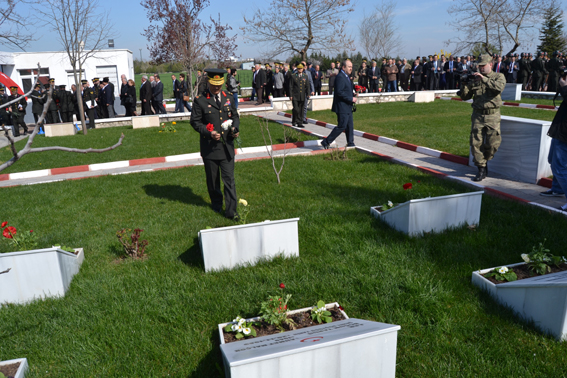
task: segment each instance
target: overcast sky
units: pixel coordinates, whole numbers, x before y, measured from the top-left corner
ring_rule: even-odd
[[[439,52],[442,48],[446,51],[452,51],[450,46],[446,46],[444,42],[448,39],[457,35],[459,31],[451,28],[447,25],[449,18],[447,9],[453,0],[435,0],[431,1],[415,0],[406,0],[397,4],[395,20],[399,27],[402,44],[393,54],[403,56],[412,57]],[[141,34],[149,23],[146,12],[138,0],[99,0],[99,5],[104,8],[110,9],[110,16],[115,25],[115,48],[126,48],[132,51],[136,59],[140,59],[140,49],[144,60],[149,59],[148,42]],[[270,3],[266,1],[243,1],[211,0],[211,4],[203,13],[204,18],[220,14],[222,22],[230,24],[233,28],[233,33],[241,34],[239,27],[243,25],[243,15],[251,15],[258,5],[265,7]],[[37,40],[31,43],[26,51],[53,51],[62,50],[55,33],[42,27],[35,29]],[[367,0],[357,0],[354,12],[350,14],[348,31],[358,43],[358,22],[362,19],[364,14],[370,12],[378,2]],[[262,56],[255,45],[247,44],[239,35],[237,53],[243,58],[252,58]],[[537,38],[530,43],[520,47],[518,51],[535,51],[538,42]],[[97,24],[92,24],[95,29]]]

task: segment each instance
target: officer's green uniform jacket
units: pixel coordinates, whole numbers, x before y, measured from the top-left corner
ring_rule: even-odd
[[[472,109],[489,114],[486,110],[492,109],[497,112],[502,105],[501,94],[506,85],[506,80],[503,74],[492,71],[492,72],[486,75],[480,81],[473,80],[462,88],[460,96],[463,101],[466,101],[473,98]]]
[[[304,72],[300,73],[296,72],[291,75],[289,91],[291,97],[296,101],[305,101],[309,95],[311,91],[309,80],[307,74]]]
[[[23,117],[26,113],[26,111],[27,103],[24,96],[19,97],[21,96],[18,94],[14,95],[10,95],[8,98],[8,101],[12,101],[18,98],[20,98],[20,100],[16,102],[11,105],[12,115],[12,117]]]
[[[97,96],[94,91],[95,90],[91,87],[87,87],[87,88],[83,90],[82,96],[83,102],[83,107],[86,112],[89,108],[89,106],[96,106],[97,104],[95,101],[97,100]]]
[[[224,131],[221,126],[222,122],[231,119],[233,122],[231,126],[235,128],[234,133],[238,133],[240,120],[234,100],[233,96],[224,91],[219,92],[221,105],[220,110],[213,96],[208,89],[194,98],[190,122],[193,127],[200,135],[200,152],[203,159],[217,160],[234,158],[234,139],[230,131]],[[210,128],[217,132],[222,135],[219,141],[213,140]]]

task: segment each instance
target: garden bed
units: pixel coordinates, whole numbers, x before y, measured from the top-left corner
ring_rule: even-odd
[[[543,276],[538,274],[534,274],[528,267],[527,265],[516,265],[514,266],[508,266],[509,269],[515,272],[517,276],[517,280],[527,279],[532,277]],[[563,263],[558,266],[553,265],[549,266],[551,271],[547,274],[557,273],[558,272],[567,271],[567,264]],[[499,281],[491,277],[486,277],[487,273],[481,274],[484,278],[497,285],[505,283],[507,281]]]

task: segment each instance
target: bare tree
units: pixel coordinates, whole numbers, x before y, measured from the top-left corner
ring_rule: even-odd
[[[377,58],[390,56],[396,47],[399,51],[402,45],[402,41],[399,32],[399,28],[395,21],[395,13],[396,3],[393,1],[383,1],[377,5],[372,13],[366,15],[359,25],[360,41],[368,57]]]
[[[23,149],[19,151],[16,150],[15,141],[9,134],[7,129],[4,124],[0,125],[0,130],[4,131],[5,137],[8,139],[13,156],[10,160],[0,164],[0,171],[1,171],[11,166],[25,155],[29,153],[58,150],[70,152],[83,153],[100,153],[114,149],[120,146],[124,138],[124,134],[123,133],[115,145],[102,149],[94,149],[90,148],[86,149],[80,149],[57,146],[53,146],[36,148],[32,148],[32,145],[39,129],[39,126],[43,124],[46,115],[50,104],[52,100],[53,86],[51,86],[48,92],[47,100],[43,107],[43,111],[34,127],[32,134],[29,137]],[[39,81],[39,76],[35,79],[35,83],[29,91],[23,95],[2,105],[4,107],[8,107],[15,103],[19,102],[21,98],[29,96],[35,86]],[[42,70],[38,63],[38,73]]]
[[[447,40],[446,44],[455,44],[455,53],[468,52],[478,43],[483,43],[486,52],[490,54],[489,45],[498,46],[501,52],[505,48],[509,48],[508,53],[512,53],[525,42],[532,40],[545,10],[556,0],[510,0],[506,1],[492,0],[466,0],[461,2],[457,1],[447,9],[452,19],[448,24],[458,30],[457,37]]]
[[[227,32],[233,28],[220,24],[220,14],[218,21],[211,18],[211,24],[204,23],[200,18],[202,11],[209,6],[209,0],[142,0],[142,5],[147,11],[150,24],[143,34],[151,43],[148,47],[153,61],[159,63],[173,61],[181,62],[189,73],[188,82],[192,82],[193,74],[197,68],[204,65],[211,55],[215,56],[220,59],[233,55],[236,48],[235,37],[228,37]],[[197,86],[191,86],[191,98],[197,92]]]
[[[87,136],[87,130],[81,92],[82,68],[87,59],[94,57],[104,46],[108,38],[113,32],[113,26],[109,19],[108,13],[103,11],[96,0],[45,0],[46,9],[41,11],[46,24],[57,31],[61,43],[69,58],[69,62],[73,69],[74,78],[77,89],[76,94],[83,134]]]
[[[304,61],[309,49],[318,52],[334,51],[338,52],[344,49],[354,50],[354,41],[346,34],[346,21],[348,14],[353,11],[350,0],[273,0],[266,9],[257,9],[251,18],[244,16],[245,26],[240,28],[251,43],[264,45],[266,49],[265,53],[272,58],[281,54],[290,52],[299,54]]]
[[[14,46],[22,50],[26,47],[29,42],[33,40],[32,34],[27,31],[27,27],[31,21],[29,17],[24,16],[18,11],[25,5],[30,5],[31,2],[23,0],[0,0],[0,44],[10,47]]]

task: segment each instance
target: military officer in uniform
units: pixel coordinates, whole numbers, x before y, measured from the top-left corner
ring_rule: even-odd
[[[545,64],[543,60],[543,52],[539,52],[537,58],[531,62],[532,77],[532,81],[531,90],[534,91],[539,91],[542,86],[542,82],[544,74],[545,68]]]
[[[550,92],[557,92],[559,78],[562,72],[562,67],[563,65],[559,58],[559,51],[554,51],[552,59],[548,63],[548,69],[549,73],[548,80],[548,86],[547,90]]]
[[[301,63],[296,66],[297,72],[293,73],[291,77],[289,90],[290,94],[290,99],[292,100],[293,112],[292,124],[303,129],[303,112],[305,104],[312,90],[311,91],[309,80],[307,75],[304,71],[304,67]]]
[[[103,112],[101,104],[103,104],[101,100],[100,79],[96,77],[92,79],[93,85],[92,89],[96,100],[98,105],[95,110],[95,117],[99,119],[103,119]]]
[[[59,108],[62,122],[73,122],[74,104],[73,106],[72,95],[69,91],[66,91],[66,85],[60,85],[59,90],[57,94],[59,99]]]
[[[207,186],[213,211],[220,213],[222,209],[223,199],[220,182],[221,176],[224,186],[225,216],[230,219],[238,220],[237,205],[237,197],[234,176],[234,159],[235,155],[234,140],[239,134],[239,116],[232,95],[221,90],[224,80],[225,69],[206,69],[208,88],[194,98],[190,122],[193,127],[200,135],[200,152],[204,163]],[[228,120],[233,120],[230,128],[224,129],[221,124]]]
[[[24,131],[24,135],[28,133],[28,129],[26,124],[24,120],[26,112],[27,102],[24,96],[20,96],[17,92],[19,88],[16,86],[10,86],[11,94],[8,98],[8,101],[12,101],[19,98],[19,100],[11,105],[7,110],[11,114],[14,136],[20,136],[19,128],[21,125]]]
[[[89,129],[95,129],[95,116],[97,105],[97,98],[94,92],[93,88],[89,88],[87,79],[81,81],[83,87],[82,92],[83,109],[86,113],[89,120],[89,125],[86,127]]]
[[[49,79],[49,84],[47,87],[47,92],[53,87],[53,91],[51,95],[52,100],[49,105],[47,113],[47,123],[52,124],[56,123],[60,123],[60,120],[58,110],[57,102],[58,98],[57,96],[57,92],[54,87],[55,78]],[[49,91],[46,95],[49,96]]]
[[[460,97],[463,101],[473,99],[472,107],[473,111],[471,118],[472,124],[471,128],[470,143],[472,150],[473,160],[479,171],[472,181],[481,181],[488,175],[487,162],[493,158],[501,143],[500,126],[500,108],[502,104],[501,94],[506,85],[506,80],[503,74],[492,71],[491,56],[487,54],[484,54],[479,57],[478,66],[478,72],[474,72],[474,77],[470,79],[467,83],[463,83],[463,87],[458,93]]]
[[[32,104],[32,112],[34,116],[35,123],[37,124],[39,118],[43,111],[43,106],[45,102],[46,98],[46,93],[41,90],[41,84],[37,83],[34,88],[31,94]]]
[[[8,97],[5,93],[5,89],[4,87],[0,87],[0,124],[4,125],[5,126],[10,125],[12,124],[11,120],[10,115],[7,110],[9,109],[9,107],[1,106],[4,104],[8,102]]]
[[[521,58],[519,62],[518,84],[519,83],[523,84],[522,85],[522,90],[526,90],[529,75],[530,71],[530,63],[527,57],[527,53],[521,53]]]

